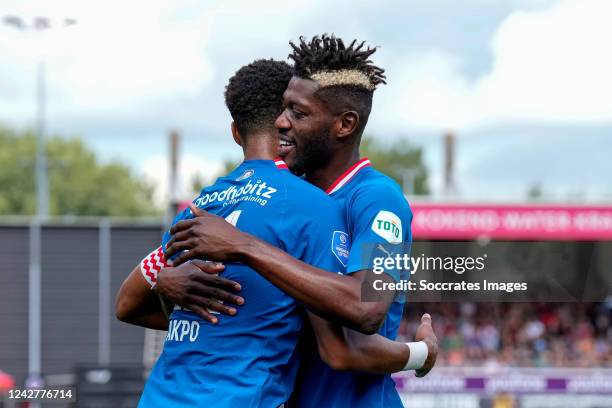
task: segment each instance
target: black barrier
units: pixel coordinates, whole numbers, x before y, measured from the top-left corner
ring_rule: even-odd
[[[72,406],[75,408],[132,408],[137,406],[141,394],[144,387],[145,379],[145,369],[141,366],[103,366],[87,365],[78,367],[76,370],[77,385],[76,383],[77,402]]]
[[[42,263],[41,284],[42,352],[41,371],[43,376],[71,372],[76,365],[87,363],[108,363],[99,359],[104,353],[100,353],[100,315],[106,313],[110,318],[110,325],[103,334],[110,337],[110,350],[106,348],[111,364],[142,364],[145,333],[143,328],[123,323],[115,319],[112,301],[107,310],[100,310],[99,231],[96,226],[72,226],[50,225],[42,228]],[[17,384],[23,384],[28,374],[28,266],[30,261],[28,252],[29,230],[27,226],[0,225],[0,257],[3,263],[0,269],[0,310],[2,325],[2,334],[0,338],[0,369],[12,375]],[[145,255],[158,246],[162,236],[162,228],[161,224],[149,226],[133,226],[113,225],[110,231],[110,288],[112,300],[123,280]]]

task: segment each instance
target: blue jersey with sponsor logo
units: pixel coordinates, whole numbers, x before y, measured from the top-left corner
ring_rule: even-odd
[[[240,282],[246,303],[238,307],[238,314],[232,317],[219,315],[219,323],[212,325],[186,309],[173,311],[163,351],[152,371],[145,387],[139,406],[145,408],[158,407],[275,408],[287,401],[293,389],[299,361],[296,345],[302,327],[303,311],[294,300],[250,268],[241,264],[229,263],[222,274],[226,278]],[[226,177],[221,178],[212,186],[204,189],[194,203],[199,207],[225,218],[240,229],[282,249],[300,260],[335,273],[343,270],[347,262],[349,244],[339,206],[322,191],[284,170],[279,169],[273,161],[254,160],[246,161]],[[176,218],[175,222],[193,216],[188,208]],[[169,239],[166,233],[164,244]]]
[[[410,243],[412,239],[411,232],[412,212],[399,186],[396,182],[371,167],[368,159],[362,159],[352,167],[331,186],[327,192],[342,207],[343,215],[352,242],[346,274],[350,274],[372,267],[370,258],[362,256],[362,248],[369,247],[376,243],[391,244]],[[375,375],[331,370],[320,358],[315,344],[305,348],[298,384],[292,400],[292,407],[305,408],[377,408],[404,407],[395,388],[395,384],[389,375]],[[403,297],[391,303],[386,319],[378,333],[390,339],[396,338],[403,311]]]

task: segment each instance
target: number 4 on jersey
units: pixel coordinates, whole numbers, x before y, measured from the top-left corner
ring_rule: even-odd
[[[242,212],[242,210],[238,210],[234,211],[225,218],[226,221],[236,227],[238,220]]]

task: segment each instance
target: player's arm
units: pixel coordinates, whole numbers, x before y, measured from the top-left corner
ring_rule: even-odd
[[[149,254],[133,270],[123,283],[116,297],[116,315],[119,320],[129,323],[155,329],[166,330],[168,325],[166,314],[162,309],[160,295],[175,304],[189,308],[212,323],[216,323],[217,319],[210,314],[211,310],[231,315],[236,313],[236,310],[211,299],[203,299],[192,293],[199,291],[212,296],[218,300],[241,304],[244,300],[228,292],[240,290],[240,284],[218,276],[224,269],[224,265],[196,260],[178,267],[169,267],[160,247]],[[187,285],[182,286],[172,285],[173,291],[165,290],[164,282],[173,281],[184,277]]]
[[[423,315],[415,340],[424,342],[427,349],[426,355],[422,354],[424,350],[423,344],[396,342],[378,334],[370,335],[365,335],[344,327],[339,326],[310,313],[309,317],[316,339],[318,350],[322,360],[335,370],[342,370],[359,371],[378,374],[395,372],[414,369],[418,378],[426,375],[434,366],[437,356],[437,340],[431,325],[431,317],[427,314]]]
[[[116,317],[123,322],[158,330],[167,330],[168,326],[168,320],[161,307],[160,299],[156,293],[151,290],[151,286],[144,277],[139,265],[135,267],[122,284],[116,297],[115,308]]]
[[[372,334],[377,333],[387,314],[388,309],[393,301],[395,293],[388,291],[372,298],[377,300],[367,301],[362,301],[363,288],[372,286],[366,282],[372,275],[370,271],[364,270],[348,275],[342,275],[318,268],[297,259],[277,248],[248,234],[239,246],[237,255],[238,259],[255,269],[263,276],[306,307],[321,316],[358,331],[364,334]],[[379,278],[386,282],[393,282],[390,277],[384,275]]]
[[[239,261],[250,266],[275,285],[315,313],[366,334],[375,334],[384,320],[389,306],[393,300],[394,294],[388,293],[380,297],[379,301],[361,302],[362,284],[368,274],[365,270],[346,276],[330,272],[310,265],[297,259],[283,251],[249,234],[242,232],[228,223],[222,218],[191,206],[195,218],[178,222],[170,231],[173,236],[166,248],[167,257],[179,254],[174,264],[179,264],[187,260],[202,257],[217,261]],[[392,281],[389,276],[380,279]]]

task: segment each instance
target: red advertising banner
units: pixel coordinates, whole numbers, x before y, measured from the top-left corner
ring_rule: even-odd
[[[459,240],[470,240],[482,238],[517,240],[612,240],[612,206],[542,205],[534,204],[530,205],[446,204],[415,202],[410,204],[414,215],[412,227],[414,239]]]

